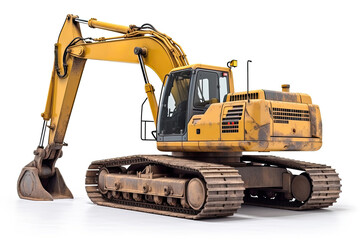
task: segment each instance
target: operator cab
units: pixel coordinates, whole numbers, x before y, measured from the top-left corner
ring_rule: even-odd
[[[219,68],[201,65],[194,65],[184,68],[173,70],[169,75],[162,93],[159,109],[157,135],[157,141],[187,141],[187,125],[192,116],[195,115],[204,114],[211,104],[224,102],[226,96],[230,91],[230,87],[229,80],[230,70],[226,68]]]

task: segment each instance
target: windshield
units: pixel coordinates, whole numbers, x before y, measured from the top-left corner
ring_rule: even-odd
[[[189,89],[191,74],[191,69],[182,71],[171,73],[168,80],[162,96],[160,110],[159,134],[183,134],[185,131],[185,125],[187,111],[188,101]]]

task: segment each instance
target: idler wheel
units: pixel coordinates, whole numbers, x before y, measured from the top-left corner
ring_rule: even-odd
[[[187,186],[186,195],[187,201],[191,208],[192,208],[195,210],[200,210],[203,205],[205,201],[206,196],[206,192],[204,184],[199,178],[194,178],[190,180]]]
[[[291,186],[293,196],[294,196],[296,200],[304,202],[305,201],[310,197],[311,191],[311,183],[309,179],[304,175],[298,175],[293,178]]]
[[[103,194],[107,194],[108,192],[108,190],[106,190],[106,186],[105,179],[106,175],[110,173],[109,172],[106,168],[103,168],[102,170],[101,168],[98,179],[98,183],[99,191]]]

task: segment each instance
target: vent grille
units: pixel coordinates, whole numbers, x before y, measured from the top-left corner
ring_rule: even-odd
[[[295,109],[279,108],[272,108],[273,112],[273,115],[274,123],[281,123],[288,124],[289,122],[289,120],[298,121],[310,121],[310,117],[309,112],[308,110],[299,110]]]
[[[246,94],[241,94],[231,95],[230,97],[230,101],[236,101],[243,100],[247,100],[248,94],[244,93]],[[249,93],[249,98],[252,99],[257,99],[259,98],[258,94],[259,95],[257,92],[255,93]]]
[[[233,108],[229,110],[228,111],[225,117],[222,118],[222,133],[235,133],[239,132],[239,121],[241,120],[243,113],[243,105],[235,105],[237,106],[233,106]]]

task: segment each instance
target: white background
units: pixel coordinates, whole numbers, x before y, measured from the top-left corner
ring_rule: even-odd
[[[210,1],[76,1],[7,1],[1,4],[0,68],[1,72],[0,98],[1,114],[0,123],[1,175],[0,233],[11,237],[70,239],[75,238],[124,238],[128,239],[154,237],[162,239],[174,237],[180,239],[204,236],[212,239],[227,236],[242,238],[287,239],[311,239],[325,235],[331,239],[355,233],[358,226],[355,222],[359,213],[357,205],[359,194],[358,180],[359,142],[359,89],[360,43],[359,26],[360,20],[359,7],[356,1]],[[82,79],[65,140],[70,145],[64,148],[64,157],[57,162],[67,184],[75,196],[75,200],[60,200],[53,202],[35,202],[19,200],[16,191],[16,181],[22,167],[33,159],[32,152],[38,144],[42,122],[40,114],[44,109],[53,62],[53,48],[67,13],[77,14],[84,19],[94,17],[101,21],[125,25],[151,23],[160,31],[169,35],[183,47],[191,63],[200,63],[223,66],[231,59],[239,59],[239,66],[234,72],[236,92],[246,90],[246,59],[252,59],[250,89],[280,90],[283,83],[290,83],[292,92],[305,92],[312,96],[313,102],[320,105],[323,121],[323,148],[316,152],[301,152],[271,153],[282,156],[331,165],[338,170],[342,179],[343,189],[339,202],[329,209],[309,212],[294,212],[244,206],[235,216],[216,220],[193,221],[96,206],[89,201],[84,190],[84,175],[89,163],[94,160],[125,155],[158,153],[154,142],[140,142],[139,135],[140,105],[145,97],[140,67],[134,64],[88,61]],[[115,35],[82,26],[84,37],[114,36]],[[159,93],[160,82],[155,74],[149,71],[150,79]]]

